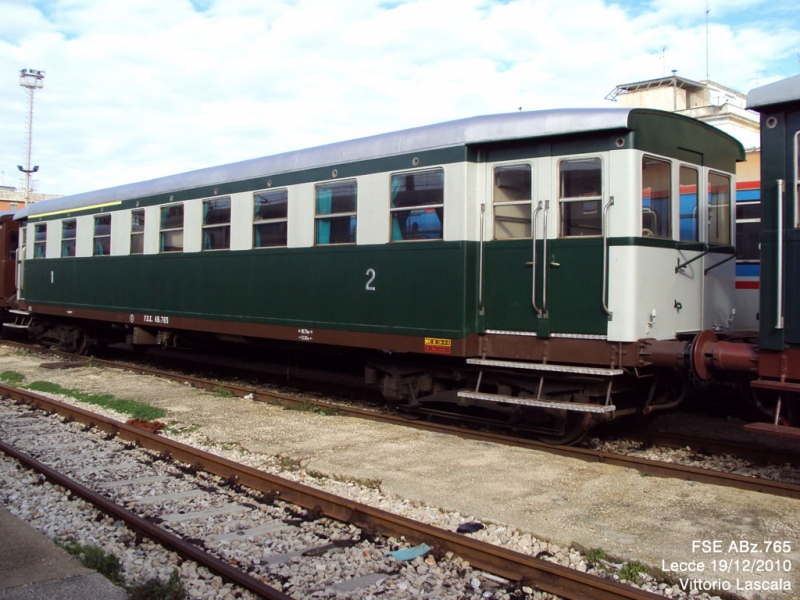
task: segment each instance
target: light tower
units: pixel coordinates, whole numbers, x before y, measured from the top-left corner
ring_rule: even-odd
[[[18,169],[26,174],[25,189],[25,206],[29,202],[30,188],[30,177],[31,173],[37,172],[39,168],[38,166],[31,167],[31,152],[33,120],[34,90],[43,88],[43,80],[46,72],[30,69],[22,69],[20,72],[20,86],[26,88],[28,92],[27,141],[26,146],[26,159],[25,168],[18,164]]]

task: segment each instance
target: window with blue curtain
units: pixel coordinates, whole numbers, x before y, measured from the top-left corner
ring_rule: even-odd
[[[183,234],[184,212],[183,204],[179,204],[161,207],[160,220],[160,252],[179,252],[183,251]]]
[[[131,216],[131,245],[130,254],[142,254],[144,251],[144,237],[145,215],[144,209],[139,209],[137,210],[133,210]]]
[[[230,230],[231,208],[231,198],[228,196],[203,200],[203,250],[218,250],[230,248]]]
[[[393,174],[391,178],[391,198],[390,202],[391,224],[391,241],[443,239],[444,173],[442,168],[418,171]]]
[[[65,219],[62,223],[62,231],[61,254],[62,257],[71,257],[75,256],[76,248],[76,219]]]
[[[288,216],[288,189],[282,189],[270,190],[254,194],[254,206],[253,245],[256,248],[287,246]]]
[[[93,256],[108,256],[111,252],[111,214],[97,215],[94,220],[94,233]]]
[[[315,189],[315,244],[320,245],[356,243],[357,209],[357,184],[355,180],[336,182],[317,185]]]
[[[37,224],[34,227],[34,258],[42,258],[46,257],[46,241],[47,223]]]

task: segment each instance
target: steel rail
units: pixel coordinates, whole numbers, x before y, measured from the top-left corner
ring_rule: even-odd
[[[371,534],[396,537],[403,536],[412,543],[427,543],[439,557],[450,552],[465,559],[473,566],[516,582],[520,582],[567,599],[584,600],[657,600],[661,596],[607,579],[597,577],[544,560],[538,559],[425,524],[291,481],[280,478],[122,423],[83,409],[60,402],[32,392],[0,384],[0,395],[77,421],[115,435],[124,440],[249,488],[294,504],[341,522],[352,524]]]
[[[103,512],[123,521],[132,529],[162,546],[177,553],[183,557],[194,561],[214,572],[227,581],[234,583],[270,600],[292,600],[291,597],[217,558],[207,553],[190,543],[162,528],[127,510],[67,476],[53,469],[24,453],[8,445],[0,440],[0,451],[14,458],[27,467],[40,473],[51,482],[67,489],[99,508]]]
[[[312,406],[328,411],[334,411],[341,416],[348,416],[440,433],[457,436],[462,438],[523,448],[590,462],[597,462],[620,467],[634,469],[651,476],[677,479],[734,488],[796,499],[800,499],[800,485],[793,484],[636,457],[571,446],[557,446],[533,440],[490,432],[482,432],[444,424],[410,420],[401,416],[376,412],[349,406],[261,390],[238,384],[224,383],[181,374],[171,373],[152,368],[93,358],[89,359],[58,351],[47,350],[57,355],[67,357],[76,362],[91,360],[93,364],[163,378],[182,383],[188,383],[194,387],[210,391],[223,389],[238,397],[251,397],[256,401],[295,406]],[[708,447],[729,452],[736,452],[730,443],[683,439],[698,452]],[[777,462],[790,462],[797,464],[798,454],[781,453]],[[658,441],[659,434],[652,432],[645,435],[650,441]],[[9,344],[31,350],[30,346],[13,343]],[[769,455],[768,450],[759,454],[762,458]],[[664,434],[665,440],[671,436]]]
[[[687,434],[653,430],[634,431],[626,431],[624,435],[626,439],[638,441],[648,446],[660,446],[672,448],[689,448],[695,452],[703,454],[729,454],[741,459],[749,460],[759,464],[783,464],[788,463],[796,467],[800,467],[800,443],[795,451],[787,449],[773,449],[757,446],[744,446],[739,443],[722,439],[700,438]]]
[[[366,410],[260,391],[251,390],[254,400],[313,405],[326,410],[336,410],[340,416],[353,416],[369,420],[457,436],[462,438],[523,448],[590,462],[597,462],[619,467],[633,469],[648,475],[711,484],[779,496],[800,499],[800,485],[762,479],[696,467],[570,446],[556,446],[533,440],[493,433],[469,430],[462,427],[419,421],[411,421],[401,416],[378,413]],[[697,445],[701,448],[709,442],[697,441]],[[649,439],[657,439],[653,433]],[[730,449],[730,444],[723,447]]]

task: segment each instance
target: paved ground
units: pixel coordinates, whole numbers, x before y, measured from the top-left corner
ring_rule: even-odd
[[[24,522],[19,520],[4,508],[0,506],[0,600],[124,600],[129,596],[122,588],[116,587],[101,575],[83,566],[77,559],[55,545],[43,535]]]

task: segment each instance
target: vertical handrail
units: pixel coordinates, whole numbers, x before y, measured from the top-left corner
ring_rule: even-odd
[[[483,315],[484,309],[484,265],[485,219],[485,203],[481,203],[480,224],[480,233],[479,237],[480,241],[479,250],[479,294],[478,301],[479,313]]]
[[[608,285],[607,281],[608,275],[608,212],[610,208],[614,203],[614,196],[610,196],[608,201],[605,206],[603,212],[602,230],[603,246],[603,262],[602,285],[602,303],[603,309],[607,315],[609,322],[613,317],[613,313],[609,310],[607,297],[608,289]]]
[[[23,245],[18,247],[15,252],[15,261],[16,289],[16,295],[18,301],[22,298],[24,282],[24,270],[23,265],[26,246]]]
[[[543,269],[542,278],[543,282],[542,291],[542,311],[544,319],[548,317],[547,306],[547,272],[548,260],[547,245],[548,235],[547,231],[548,225],[548,220],[549,200],[544,200],[543,231]]]
[[[795,133],[794,156],[794,188],[793,192],[794,200],[794,228],[800,228],[800,147],[800,131]]]
[[[536,228],[537,216],[540,211],[542,211],[542,202],[539,201],[537,208],[533,210],[531,227],[532,227],[531,235],[532,239],[532,308],[536,311],[538,316],[542,317],[542,311],[538,306],[536,302],[536,274],[537,254],[536,250],[537,238],[536,234],[537,230]]]
[[[784,329],[783,306],[783,264],[784,208],[783,206],[785,182],[782,178],[777,180],[778,211],[777,216],[777,266],[776,321],[775,329]]]

